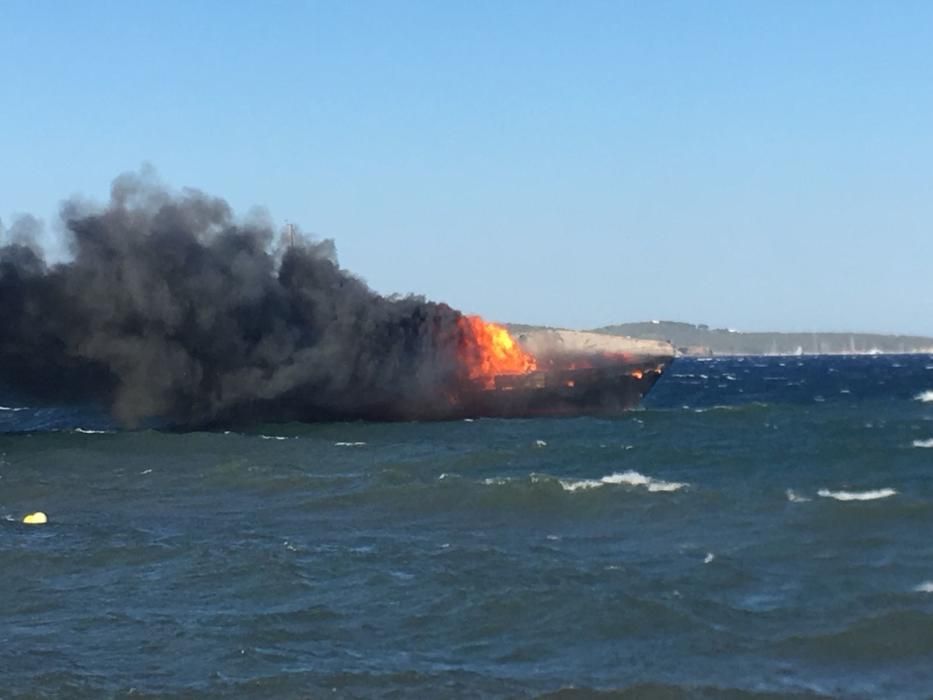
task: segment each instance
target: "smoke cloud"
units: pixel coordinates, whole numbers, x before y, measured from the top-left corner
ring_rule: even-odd
[[[129,427],[154,417],[180,427],[272,420],[310,420],[352,418],[403,418],[441,404],[465,379],[459,356],[466,342],[458,311],[417,297],[384,298],[338,266],[332,243],[300,239],[292,246],[278,239],[270,223],[260,217],[238,222],[226,201],[190,189],[174,194],[144,173],[122,175],[113,182],[109,204],[98,208],[79,201],[67,201],[60,212],[72,253],[68,262],[49,265],[35,242],[40,227],[34,218],[22,218],[7,228],[0,254],[0,384],[50,399],[94,399],[108,402],[117,421]]]

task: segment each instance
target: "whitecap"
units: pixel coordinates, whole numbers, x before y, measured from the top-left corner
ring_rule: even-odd
[[[704,564],[708,564],[712,562],[715,558],[714,554],[710,552],[708,552],[705,557],[703,562]]]
[[[916,592],[929,593],[933,593],[933,581],[926,581],[916,586],[912,589]]]
[[[607,475],[597,479],[567,480],[558,481],[565,490],[572,491],[591,489],[607,485],[624,485],[640,487],[645,487],[650,492],[671,492],[679,490],[688,485],[682,482],[669,482],[652,478],[633,470],[629,470],[624,472]]]
[[[76,428],[72,431],[76,433],[87,434],[106,434],[114,431],[100,430],[88,429],[80,428]]]
[[[669,482],[652,478],[633,470],[629,470],[622,473],[616,473],[602,478],[603,482],[609,484],[625,484],[635,486],[646,486],[650,492],[667,492],[680,490],[688,485],[683,482]]]
[[[827,489],[822,489],[818,491],[818,496],[826,498],[832,498],[839,501],[863,501],[874,500],[889,497],[897,494],[896,490],[892,488],[883,488],[879,489],[860,492],[844,491],[831,491]]]
[[[266,440],[287,440],[291,438],[284,436],[264,435],[260,435],[259,438]]]
[[[148,468],[140,472],[141,475],[147,475],[152,473],[154,471],[150,468]]]
[[[582,490],[592,489],[602,487],[605,483],[601,480],[586,479],[582,480],[558,480],[564,490],[572,492]]]
[[[787,489],[786,492],[785,491],[788,501],[795,503],[809,502],[812,499],[802,496],[801,496],[791,489]]]
[[[348,447],[355,447],[364,446],[368,443],[361,441],[354,442],[335,442],[333,446]]]
[[[534,443],[536,447],[545,447],[547,446],[547,442],[543,440],[539,439],[537,439]]]
[[[933,402],[933,390],[925,390],[914,397],[915,400],[923,402]]]
[[[912,444],[913,447],[922,448],[933,448],[933,438],[922,440],[914,440]]]
[[[16,412],[25,410],[29,410],[27,408],[23,407],[14,407],[0,406],[0,411]]]

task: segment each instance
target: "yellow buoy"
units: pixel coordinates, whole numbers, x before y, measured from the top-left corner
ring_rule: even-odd
[[[22,521],[24,524],[37,525],[46,524],[48,521],[47,515],[43,512],[39,511],[37,512],[31,513],[25,516]]]

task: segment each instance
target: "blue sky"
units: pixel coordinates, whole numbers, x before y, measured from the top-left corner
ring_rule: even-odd
[[[857,330],[933,334],[933,3],[925,2],[251,2],[63,2],[2,0],[0,9],[0,218],[28,211],[52,223],[60,200],[74,193],[103,200],[115,175],[151,162],[166,183],[222,195],[243,215],[256,205],[336,243],[341,263],[382,293],[418,293],[494,319],[585,328],[626,320],[673,319],[751,330]]]

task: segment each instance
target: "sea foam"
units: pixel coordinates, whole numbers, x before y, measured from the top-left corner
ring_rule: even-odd
[[[826,498],[832,498],[839,501],[863,501],[874,500],[889,497],[897,494],[896,490],[892,488],[883,488],[879,489],[860,492],[844,491],[831,491],[827,489],[822,489],[818,491],[818,496]]]

